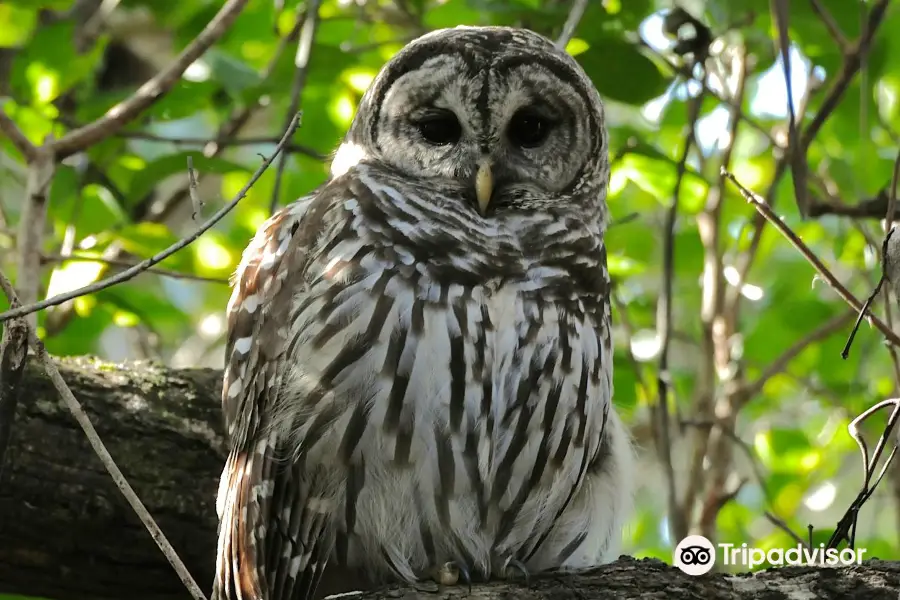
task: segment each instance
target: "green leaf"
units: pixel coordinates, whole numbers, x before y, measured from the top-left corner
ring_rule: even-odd
[[[98,301],[107,305],[113,316],[119,326],[133,326],[139,322],[144,324],[159,335],[174,334],[188,330],[192,325],[192,319],[165,297],[159,285],[148,285],[148,281],[153,282],[154,274],[139,275],[144,279],[130,282],[124,285],[107,288],[97,294]]]
[[[216,81],[220,82],[229,93],[235,96],[240,96],[245,90],[258,86],[262,81],[258,73],[247,64],[233,56],[212,47],[203,57],[211,70],[210,76]]]
[[[27,40],[37,22],[37,11],[31,6],[19,7],[12,3],[0,4],[0,47],[11,48],[16,47]]]
[[[87,53],[79,53],[75,51],[75,26],[72,21],[62,20],[38,28],[29,43],[13,59],[10,77],[10,81],[15,92],[30,103],[42,105],[48,104],[93,73],[100,64],[106,45],[105,37],[95,44]]]
[[[136,173],[128,190],[128,197],[132,203],[140,201],[166,178],[177,173],[187,174],[187,160],[188,156],[192,157],[194,169],[201,174],[223,174],[238,171],[248,171],[247,167],[236,162],[216,157],[211,158],[205,157],[200,150],[178,152],[155,160],[149,163],[140,171]]]
[[[591,42],[587,50],[575,57],[585,70],[603,97],[634,105],[639,105],[659,96],[666,91],[670,81],[652,61],[639,51],[635,45],[620,39],[605,38]]]
[[[159,223],[143,222],[136,224],[128,225],[104,234],[101,239],[102,243],[118,242],[125,251],[143,260],[152,257],[178,242],[180,238],[171,232],[167,226]],[[178,252],[156,265],[161,267],[190,273],[191,259],[189,253]]]

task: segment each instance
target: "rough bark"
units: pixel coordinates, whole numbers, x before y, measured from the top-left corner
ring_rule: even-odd
[[[19,593],[63,600],[164,599],[188,597],[174,573],[112,483],[38,364],[28,363],[5,468],[0,475],[0,593]],[[85,408],[115,459],[201,586],[208,590],[212,577],[216,522],[214,500],[225,452],[219,407],[220,372],[206,369],[171,370],[143,362],[117,366],[83,359],[59,361],[62,373]],[[852,568],[787,568],[754,575],[691,577],[658,561],[622,559],[617,563],[580,575],[533,577],[529,583],[497,583],[444,589],[439,593],[397,587],[350,596],[358,600],[392,598],[440,600],[445,598],[545,600],[619,598],[700,599],[835,599],[896,600],[900,595],[900,563],[874,560]]]

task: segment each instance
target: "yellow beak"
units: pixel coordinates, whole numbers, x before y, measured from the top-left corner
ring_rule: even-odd
[[[481,215],[485,215],[492,195],[493,187],[493,181],[491,167],[489,160],[483,159],[479,164],[475,182],[476,197]]]

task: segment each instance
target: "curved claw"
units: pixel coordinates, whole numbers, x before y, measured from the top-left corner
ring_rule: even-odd
[[[471,575],[466,565],[458,561],[448,561],[436,570],[434,578],[437,583],[443,586],[448,586],[457,585],[461,578],[467,585],[469,592],[471,592]]]
[[[525,564],[515,557],[509,557],[506,561],[503,568],[504,578],[509,579],[510,577],[510,567],[514,568],[522,574],[526,583],[529,582],[530,574]]]

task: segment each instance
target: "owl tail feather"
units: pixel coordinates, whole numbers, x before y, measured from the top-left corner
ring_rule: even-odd
[[[255,530],[263,517],[256,487],[260,481],[260,455],[251,453],[232,451],[223,470],[217,501],[217,510],[220,519],[218,540],[216,569],[211,600],[268,600],[263,590],[267,589],[265,582],[259,579],[264,576],[257,566],[265,563],[264,547],[258,546]]]

